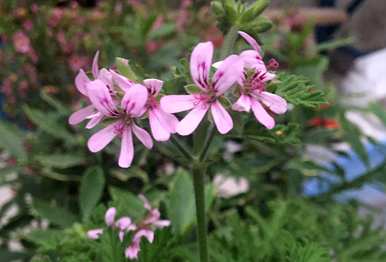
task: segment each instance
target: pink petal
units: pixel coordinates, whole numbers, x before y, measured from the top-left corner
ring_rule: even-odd
[[[171,222],[168,220],[160,220],[156,221],[152,224],[158,228],[162,228],[170,226]]]
[[[98,64],[99,56],[99,51],[97,51],[93,59],[92,68],[92,73],[95,79],[98,78],[99,72]]]
[[[168,95],[170,96],[166,96],[162,97],[160,101],[161,107],[165,112],[170,113],[176,113],[192,109],[195,105],[195,99],[194,95]]]
[[[212,79],[213,84],[214,88],[217,92],[216,93],[218,96],[226,92],[243,74],[243,61],[236,55],[231,55],[224,60],[218,68]]]
[[[140,230],[135,234],[133,242],[134,241],[140,241],[141,238],[144,237],[151,243],[154,241],[154,232],[152,230],[146,229],[142,229]]]
[[[117,114],[117,109],[115,103],[112,98],[109,90],[105,83],[100,80],[96,80],[92,81],[87,84],[88,96],[90,100],[96,109],[100,112],[106,116],[116,116]]]
[[[267,71],[266,67],[263,60],[262,59],[261,55],[256,51],[254,50],[247,50],[240,53],[240,58],[243,60],[245,69],[246,68],[253,68],[260,71]]]
[[[190,60],[190,68],[191,76],[195,84],[202,89],[207,89],[209,84],[209,74],[211,66],[213,54],[213,46],[212,42],[203,42],[205,43],[200,43],[193,49]]]
[[[122,168],[126,168],[130,167],[134,157],[134,148],[132,134],[131,128],[127,127],[126,126],[123,130],[122,134],[121,147],[119,157],[118,165]]]
[[[253,100],[252,103],[252,110],[257,120],[266,127],[266,128],[271,129],[275,126],[275,122],[273,118],[269,115],[262,105],[257,101]]]
[[[216,126],[218,130],[221,134],[225,134],[229,132],[233,127],[233,123],[232,119],[230,115],[221,104],[217,101],[211,105],[211,112]]]
[[[204,117],[209,108],[209,104],[201,103],[196,106],[178,123],[177,128],[177,133],[184,136],[192,134],[194,131],[198,126]]]
[[[143,82],[145,86],[149,91],[150,94],[154,96],[158,95],[163,85],[163,81],[156,79],[145,79]]]
[[[104,115],[102,113],[98,112],[99,113],[94,114],[88,123],[87,123],[86,127],[87,129],[91,129],[95,127],[98,124],[104,119]]]
[[[140,246],[138,240],[137,242],[133,242],[130,246],[126,248],[125,253],[125,257],[130,259],[130,260],[134,259],[138,259],[138,255],[140,250]]]
[[[132,223],[132,220],[128,217],[121,217],[121,218],[117,220],[116,225],[121,231],[125,231]]]
[[[104,234],[103,233],[103,229],[95,229],[87,231],[87,236],[89,239],[94,240],[99,239],[100,235]]]
[[[146,197],[142,194],[140,194],[139,197],[144,204],[144,208],[147,210],[151,210],[151,206],[150,203]]]
[[[99,72],[99,74],[98,79],[99,79],[111,88],[112,88],[113,84],[113,80],[112,75],[110,71],[104,68],[102,68]]]
[[[125,234],[125,232],[124,231],[120,231],[118,235],[119,238],[121,242],[123,242]]]
[[[153,142],[151,137],[147,131],[134,124],[132,124],[132,130],[135,136],[141,141],[143,145],[149,149],[151,149],[153,146]]]
[[[249,96],[245,95],[241,95],[237,101],[233,104],[232,109],[236,111],[242,111],[249,112],[251,108],[251,101]]]
[[[174,133],[177,125],[178,124],[178,120],[174,115],[167,113],[166,113],[160,108],[156,107],[148,111],[151,131],[153,136],[155,140],[160,141],[165,141],[169,140],[171,133]]]
[[[278,95],[267,92],[263,91],[265,92],[261,92],[260,96],[261,100],[263,103],[265,105],[273,112],[277,114],[284,114],[287,110],[288,105],[287,104],[286,100],[279,96]]]
[[[140,117],[146,110],[145,106],[147,102],[148,96],[148,92],[145,86],[138,84],[134,84],[132,87],[127,90],[121,102],[121,106],[125,111],[128,114],[133,117]]]
[[[83,108],[71,114],[68,121],[70,125],[76,125],[80,123],[84,120],[89,116],[93,114],[94,114],[95,110],[94,106],[90,105],[88,106]]]
[[[88,141],[88,147],[90,151],[94,153],[99,151],[106,147],[117,135],[117,125],[121,123],[116,122],[111,124],[104,128],[100,130],[96,133],[92,135]]]
[[[276,74],[275,74],[271,72],[267,71],[262,79],[262,81],[267,82],[273,80],[275,77],[276,79]]]
[[[215,69],[219,68],[219,67],[223,62],[223,60],[216,62],[212,64],[212,67],[217,68]]]
[[[114,224],[116,212],[116,208],[112,207],[108,209],[105,214],[105,222],[107,226],[112,226]]]
[[[112,70],[110,70],[111,75],[112,73],[112,78],[115,83],[121,90],[125,92],[126,91],[131,87],[133,86],[134,82],[130,80],[124,76],[119,74],[116,72]]]
[[[237,32],[239,33],[250,46],[258,52],[260,53],[261,52],[261,48],[260,46],[254,38],[248,34],[242,31]]]
[[[150,225],[159,220],[160,216],[160,213],[158,209],[154,208],[152,210],[151,208],[148,216],[147,219],[144,220],[144,224]]]
[[[81,68],[75,79],[75,85],[78,91],[85,96],[87,96],[87,91],[86,86],[90,81],[90,80],[86,74]]]

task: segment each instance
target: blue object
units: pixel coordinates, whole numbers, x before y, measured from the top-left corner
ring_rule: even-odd
[[[366,148],[370,163],[370,167],[366,167],[355,152],[351,151],[348,157],[338,157],[335,162],[345,171],[346,181],[351,181],[365,174],[365,173],[378,167],[386,160],[386,140],[380,144],[376,145],[372,144],[368,144]],[[303,190],[304,194],[308,196],[316,196],[329,191],[330,187],[338,186],[341,182],[340,178],[333,174],[333,172],[330,173],[326,172],[321,174],[320,177],[311,178],[304,183]],[[364,188],[370,191],[377,191],[383,194],[383,188],[375,183],[371,183],[363,186],[362,189],[346,191],[337,196],[337,200],[345,200],[350,199],[354,196],[358,197],[358,191],[365,197],[369,197],[362,192]],[[330,164],[325,167],[332,171],[334,170],[334,166]]]

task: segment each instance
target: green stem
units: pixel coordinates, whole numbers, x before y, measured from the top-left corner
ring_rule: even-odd
[[[199,157],[199,161],[205,161],[207,157],[207,155],[209,151],[210,146],[216,132],[216,130],[214,126],[212,124],[211,126],[205,141],[203,150],[201,152]]]
[[[172,136],[171,135],[171,140],[170,140],[175,147],[189,160],[192,160],[193,158],[192,154],[186,149],[186,148],[176,137]]]
[[[195,197],[196,208],[197,226],[198,244],[199,246],[200,262],[208,262],[208,258],[207,235],[207,226],[205,210],[205,184],[204,180],[205,172],[205,165],[198,161],[194,163],[192,169],[194,185]]]
[[[198,157],[193,157],[194,162],[193,163],[192,168],[194,187],[196,208],[197,224],[197,230],[198,242],[200,258],[200,262],[209,262],[208,257],[207,234],[207,228],[205,202],[205,183],[206,161],[210,146],[216,132],[215,127],[212,125],[206,137],[205,143],[202,146],[202,150],[199,150],[200,154]],[[233,49],[235,43],[237,39],[238,32],[238,28],[236,26],[232,26],[225,37],[223,46],[221,52],[221,59],[223,59],[231,53]]]

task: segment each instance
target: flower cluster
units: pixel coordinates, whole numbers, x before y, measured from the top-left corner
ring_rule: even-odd
[[[151,244],[154,240],[154,233],[155,229],[167,227],[171,224],[169,220],[160,220],[160,213],[158,209],[152,207],[147,199],[143,195],[139,195],[144,204],[145,209],[148,211],[147,216],[143,220],[136,224],[132,220],[131,218],[126,216],[122,217],[117,220],[115,219],[116,215],[116,209],[113,207],[109,208],[105,214],[105,222],[108,227],[114,229],[118,231],[118,237],[122,243],[124,239],[126,234],[130,232],[133,236],[130,244],[125,250],[125,256],[130,259],[137,259],[140,251],[140,243],[142,238],[147,239]],[[87,238],[94,240],[99,239],[105,229],[99,228],[96,229],[92,229],[87,232]]]
[[[276,75],[268,70],[276,66],[274,62],[265,65],[259,44],[249,35],[244,32],[238,32],[253,49],[229,56],[222,61],[212,64],[214,49],[212,42],[199,43],[193,50],[190,60],[190,72],[193,81],[200,91],[185,95],[166,95],[159,99],[163,81],[156,79],[145,79],[142,83],[137,83],[113,70],[104,68],[98,69],[98,52],[95,57],[92,68],[93,80],[89,79],[85,72],[81,69],[75,80],[78,91],[89,101],[90,105],[70,115],[69,123],[75,125],[87,119],[88,121],[86,128],[93,128],[104,119],[113,121],[92,136],[88,142],[89,149],[93,152],[98,152],[106,146],[116,137],[121,137],[121,148],[118,162],[120,167],[130,167],[134,155],[133,134],[146,147],[150,149],[153,145],[153,140],[147,131],[138,125],[140,119],[148,117],[152,136],[157,141],[167,141],[174,132],[184,136],[192,134],[209,111],[219,133],[226,134],[233,128],[233,119],[222,103],[226,99],[226,94],[234,85],[239,87],[234,91],[240,96],[231,108],[235,111],[243,111],[248,112],[252,110],[258,122],[270,129],[275,126],[275,121],[271,114],[284,114],[288,108],[285,100],[279,96],[265,91],[266,82],[272,80]],[[191,111],[180,121],[172,114],[187,111]],[[216,68],[216,72],[210,77],[212,67]]]

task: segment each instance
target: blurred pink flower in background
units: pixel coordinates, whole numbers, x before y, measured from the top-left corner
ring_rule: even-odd
[[[23,25],[24,30],[29,31],[31,31],[33,28],[33,23],[32,21],[28,19],[29,20],[26,20],[24,21],[22,27]]]
[[[161,46],[161,45],[158,41],[154,40],[151,40],[146,42],[145,47],[147,53],[152,54],[156,52]]]
[[[188,9],[192,4],[192,0],[182,0],[181,3],[180,7],[178,11],[178,15],[176,21],[176,26],[178,31],[183,31],[190,17],[189,16],[190,14]]]
[[[37,84],[38,82],[38,76],[36,67],[29,63],[25,63],[23,66],[23,70],[26,75],[31,83],[33,84]]]
[[[63,9],[59,8],[54,8],[52,11],[50,16],[48,20],[48,25],[51,27],[56,27],[60,22],[64,14],[64,13]]]
[[[18,92],[19,96],[22,96],[20,97],[24,98],[26,97],[28,93],[29,85],[27,81],[26,80],[22,80],[18,85]]]
[[[30,8],[31,8],[32,13],[37,13],[39,10],[39,6],[35,3],[33,3]]]
[[[67,37],[66,36],[65,32],[61,31],[59,31],[56,35],[56,39],[58,42],[61,49],[64,53],[71,53],[73,51],[74,47],[72,41],[68,41]]]
[[[35,51],[32,47],[31,44],[31,42],[28,36],[22,31],[18,31],[13,34],[12,39],[15,50],[20,53],[28,55],[34,63],[36,63],[38,59],[37,53]]]
[[[69,65],[72,71],[76,72],[87,65],[89,61],[89,58],[84,56],[80,56],[76,54],[72,55],[71,55],[68,60]]]
[[[213,183],[218,195],[221,197],[225,198],[229,198],[240,194],[248,192],[250,187],[249,183],[247,179],[242,177],[237,178],[235,177],[230,177],[219,174],[215,176]]]
[[[26,54],[30,52],[32,48],[31,47],[30,39],[29,38],[25,33],[21,31],[18,31],[14,33],[12,37],[13,43],[14,46],[16,51],[23,54]]]
[[[16,101],[16,99],[13,93],[13,84],[15,81],[15,76],[14,78],[12,74],[2,81],[1,89],[1,92],[4,94],[7,101],[7,103],[14,104]]]
[[[159,30],[157,29],[161,28],[164,23],[164,18],[161,14],[161,16],[157,16],[157,17],[152,26],[151,30],[154,31]]]

